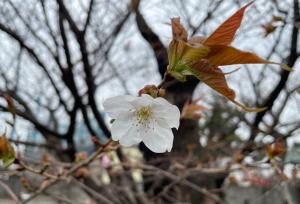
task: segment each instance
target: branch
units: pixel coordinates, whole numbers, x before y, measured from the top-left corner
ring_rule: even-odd
[[[62,175],[56,178],[50,179],[49,180],[47,184],[43,186],[32,194],[30,197],[22,202],[23,204],[27,203],[32,200],[39,195],[55,184],[59,182],[62,178],[65,178],[72,175],[73,174],[80,168],[88,165],[96,159],[103,153],[106,152],[108,147],[112,144],[112,140],[109,140],[106,144],[97,149],[94,153],[85,160],[77,164],[76,164],[72,167],[66,172]]]
[[[21,144],[26,146],[30,146],[42,148],[52,149],[56,149],[56,148],[48,144],[38,143],[26,141],[22,141],[17,139],[8,138],[9,141],[17,145]]]
[[[37,64],[37,65],[41,67],[44,72],[49,80],[55,91],[55,92],[59,98],[60,99],[62,99],[61,93],[57,86],[56,86],[55,82],[46,67],[46,66],[41,60],[32,48],[28,46],[20,36],[12,30],[7,27],[1,23],[0,24],[0,30],[1,30],[7,34],[19,43],[21,47],[25,49]],[[60,102],[64,105],[65,109],[67,106],[63,100],[60,100]]]
[[[67,20],[70,25],[71,29],[74,33],[79,46],[82,57],[83,68],[85,73],[85,81],[87,85],[88,89],[88,98],[89,104],[98,124],[101,128],[106,137],[109,138],[111,133],[110,132],[103,119],[97,107],[96,101],[95,100],[95,96],[96,88],[95,79],[92,73],[92,67],[89,60],[86,42],[85,39],[85,33],[79,30],[65,6],[62,0],[57,0],[59,7],[60,11]]]
[[[141,34],[144,38],[149,44],[152,48],[153,51],[155,55],[158,66],[158,69],[161,76],[163,77],[167,67],[168,63],[168,57],[167,50],[164,46],[160,39],[159,39],[158,35],[156,35],[148,25],[144,18],[138,9],[137,7],[136,12],[136,22],[139,30]]]
[[[103,195],[91,188],[83,183],[84,182],[78,181],[79,180],[73,178],[74,181],[83,189],[92,195],[98,200],[102,202],[100,203],[111,204],[115,204],[112,202],[107,198]]]
[[[224,203],[218,196],[211,193],[206,189],[199,186],[187,180],[180,176],[178,176],[162,169],[158,168],[154,166],[140,164],[139,166],[139,164],[135,166],[138,168],[141,168],[145,170],[151,170],[156,172],[176,182],[178,182],[183,185],[189,187],[194,190],[206,196],[210,199],[218,203],[220,203],[224,204]],[[128,166],[128,165],[124,164],[122,165]],[[131,166],[129,165],[130,168]]]
[[[9,5],[11,6],[21,21],[26,27],[30,32],[40,43],[44,45],[51,54],[53,56],[55,56],[54,52],[52,50],[48,44],[39,36],[38,35],[36,31],[34,30],[33,29],[29,23],[25,21],[24,17],[21,14],[19,10],[11,1],[12,0],[8,0]]]
[[[16,115],[17,115],[25,119],[26,120],[30,121],[35,127],[38,130],[42,133],[46,133],[50,135],[55,136],[55,137],[63,139],[64,138],[63,135],[62,135],[57,132],[52,130],[40,123],[34,118],[33,118],[30,116],[25,112],[21,111],[17,109],[16,110]],[[10,112],[6,106],[0,105],[0,110],[6,112]],[[46,135],[45,136],[46,138]]]
[[[94,2],[94,0],[90,0],[89,8],[88,11],[86,21],[84,25],[83,33],[85,33],[90,22],[90,21],[92,14]]]
[[[278,97],[281,92],[284,88],[287,82],[290,72],[285,70],[282,70],[280,76],[280,80],[277,85],[271,93],[267,99],[262,105],[262,107],[266,107],[268,108],[264,111],[257,113],[254,121],[252,126],[253,126],[251,135],[249,139],[250,141],[254,141],[256,134],[256,129],[258,129],[258,127],[263,118],[267,112],[267,111],[271,110],[275,101]],[[297,54],[297,50],[298,36],[299,30],[294,25],[293,27],[291,37],[291,41],[290,54],[287,61],[288,66],[293,67],[298,57]],[[298,22],[300,17],[299,12],[299,4],[298,0],[294,0],[294,22]]]
[[[144,38],[149,44],[151,46],[153,51],[155,55],[158,66],[158,71],[163,78],[168,64],[168,57],[167,50],[162,43],[159,38],[149,26],[140,12],[137,6],[136,11],[136,20],[138,28]],[[188,98],[184,97],[183,98],[182,92],[183,93],[187,96],[189,96],[193,91],[196,86],[199,82],[196,78],[188,77],[188,78],[187,82],[182,83],[182,82],[175,81],[167,87],[167,90],[175,94],[181,94],[181,98],[180,99],[176,105],[180,107],[181,108],[186,100]]]
[[[70,25],[70,27],[75,34],[79,36],[82,35],[83,32],[79,29],[77,25],[71,16],[69,12],[65,6],[63,2],[63,0],[57,0],[58,6],[59,4],[59,9],[61,9],[61,11],[66,18]]]
[[[193,28],[192,32],[192,36],[196,34],[205,23],[210,20],[213,14],[220,6],[222,2],[223,1],[216,1],[218,2],[211,1],[210,6],[214,4],[212,3],[215,3],[214,7],[208,11],[204,19],[200,22],[198,26]],[[189,23],[190,24],[191,24],[190,20]]]
[[[0,181],[0,185],[7,193],[15,202],[15,204],[21,204],[21,202],[17,195],[13,192],[11,188],[1,180]]]

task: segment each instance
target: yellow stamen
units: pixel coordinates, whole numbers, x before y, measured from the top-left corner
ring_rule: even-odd
[[[151,107],[149,106],[145,106],[141,108],[137,111],[137,117],[138,123],[142,124],[146,124],[144,123],[147,122],[152,114]]]

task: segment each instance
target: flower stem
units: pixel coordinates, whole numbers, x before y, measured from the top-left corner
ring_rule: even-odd
[[[162,80],[158,86],[156,87],[159,89],[163,87],[167,82],[173,80],[173,78],[167,73],[169,72],[165,72],[164,76]]]

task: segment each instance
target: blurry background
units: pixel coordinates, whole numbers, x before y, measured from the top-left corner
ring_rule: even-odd
[[[90,136],[96,136],[103,143],[110,137],[109,120],[103,111],[102,102],[108,97],[125,94],[137,95],[138,90],[146,85],[159,83],[168,65],[167,49],[171,36],[170,18],[179,16],[190,36],[196,35],[207,36],[220,24],[248,1],[226,0],[164,0],[139,1],[99,0],[2,0],[0,4],[0,87],[1,133],[7,129],[10,140],[16,145],[16,149],[26,157],[40,159],[45,152],[60,161],[69,162],[74,160],[76,152],[93,152],[94,146]],[[300,120],[299,41],[299,0],[257,0],[246,13],[233,45],[238,48],[253,52],[264,58],[287,64],[296,70],[290,73],[274,65],[240,65],[241,69],[227,77],[229,84],[236,92],[239,100],[251,107],[268,107],[267,111],[256,113],[245,113],[194,78],[183,84],[175,82],[167,86],[167,98],[181,108],[187,100],[198,100],[200,104],[207,107],[199,120],[183,119],[179,131],[175,133],[175,141],[172,153],[165,155],[155,155],[140,147],[146,161],[157,166],[167,157],[168,164],[185,159],[183,166],[196,165],[200,164],[207,167],[232,164],[232,161],[255,161],[264,159],[266,150],[264,144],[278,141],[291,155],[288,160],[284,159],[286,155],[281,155],[281,168],[287,163],[297,163],[300,158],[298,148]],[[4,97],[11,96],[15,105],[16,117],[14,121],[9,107]],[[215,180],[206,186],[214,188],[220,187]],[[236,66],[222,68],[227,71],[235,70]],[[228,174],[221,175],[221,185]],[[298,167],[292,164],[289,169]]]

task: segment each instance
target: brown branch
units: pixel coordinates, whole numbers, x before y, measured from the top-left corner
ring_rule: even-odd
[[[99,58],[104,56],[105,59],[108,59],[109,53],[114,44],[115,41],[118,35],[126,22],[130,16],[131,12],[129,10],[126,14],[119,22],[114,28],[112,32],[108,35],[107,36],[104,40],[98,39],[99,40],[99,44],[95,49],[90,52],[90,54],[95,55],[95,58]],[[104,67],[106,62],[101,62],[101,64],[99,66],[96,61],[92,66],[93,66],[96,71],[97,71],[96,76],[99,76]],[[98,52],[102,51],[101,52],[101,53]]]
[[[18,162],[21,168],[26,170],[27,171],[32,173],[35,174],[42,176],[48,179],[65,179],[59,176],[50,174],[45,171],[44,167],[41,169],[35,169],[29,166],[22,161],[19,157]]]
[[[148,25],[144,18],[138,9],[136,11],[136,22],[139,30],[141,34],[144,38],[149,44],[152,48],[153,51],[155,55],[158,66],[158,69],[161,76],[163,77],[167,67],[168,63],[168,58],[167,51],[163,44],[159,38],[158,35],[156,35]]]
[[[30,32],[40,43],[44,45],[51,54],[52,56],[56,56],[55,55],[53,51],[50,47],[46,42],[46,41],[41,38],[37,33],[31,26],[24,18],[21,14],[19,10],[13,3],[11,0],[8,0],[9,5],[11,6],[17,15],[19,17],[17,18],[21,20],[21,21],[26,27]]]
[[[20,111],[21,110],[16,110],[16,115],[17,115],[29,121],[34,125],[37,130],[43,134],[45,134],[45,138],[48,138],[49,135],[54,136],[54,137],[63,139],[63,135],[59,134],[59,133],[52,130],[43,125],[33,118],[32,118],[25,113]],[[0,110],[4,112],[10,112],[7,107],[0,105]]]
[[[211,193],[206,189],[199,186],[187,180],[182,177],[176,175],[162,169],[153,166],[147,165],[140,164],[136,165],[137,168],[141,168],[145,170],[151,170],[172,180],[178,182],[183,185],[189,187],[194,190],[206,196],[210,199],[218,203],[220,203],[224,204],[224,202],[216,195]],[[124,164],[125,166],[127,165],[125,164]]]
[[[68,66],[65,69],[61,68],[62,74],[62,78],[66,85],[67,86],[74,97],[75,102],[74,107],[72,113],[70,113],[71,117],[71,121],[75,123],[77,108],[80,108],[83,116],[84,121],[89,131],[92,135],[96,135],[96,133],[93,129],[91,125],[89,120],[87,111],[85,106],[82,102],[82,100],[79,94],[78,89],[75,82],[73,70],[73,64],[71,60],[71,57],[69,45],[67,37],[65,31],[63,14],[62,14],[60,8],[59,10],[59,26],[62,39],[63,40],[64,52]],[[72,131],[74,132],[71,128],[76,124],[71,124],[67,133],[69,139],[73,135]]]
[[[46,75],[55,91],[55,92],[59,98],[60,99],[62,99],[61,93],[57,86],[56,86],[55,82],[53,78],[47,69],[46,66],[41,60],[32,48],[28,46],[22,38],[15,32],[1,23],[0,24],[0,30],[1,30],[7,34],[12,38],[18,42],[22,48],[24,48],[29,54],[39,67],[41,67],[43,71]],[[67,106],[63,100],[60,100],[66,109]]]
[[[39,2],[40,2],[42,9],[45,20],[45,23],[51,37],[56,47],[56,53],[58,53],[59,44],[57,40],[57,38],[54,33],[50,25],[50,22],[46,11],[45,2],[44,0],[40,0]],[[57,55],[58,57],[60,56],[58,55]]]
[[[0,185],[8,194],[15,202],[15,204],[21,204],[21,202],[17,195],[13,192],[11,188],[1,180],[0,181]]]
[[[69,23],[70,26],[73,31],[76,35],[81,36],[83,33],[78,27],[76,23],[71,16],[69,12],[64,4],[63,0],[57,0],[58,6],[59,4],[59,9],[61,9],[61,11],[66,18]]]
[[[92,195],[98,200],[99,200],[99,203],[101,200],[101,203],[110,204],[115,204],[112,202],[107,198],[103,195],[86,185],[80,181],[76,180],[78,179],[73,178],[74,181],[83,189]]]
[[[94,0],[90,0],[89,8],[88,11],[86,20],[84,25],[83,32],[84,33],[85,33],[90,22],[92,14],[94,4]]]
[[[192,35],[192,36],[196,34],[205,23],[210,20],[214,12],[219,8],[222,3],[222,1],[216,1],[218,2],[211,1],[210,5],[215,4],[213,8],[209,11],[207,13],[203,20],[199,23],[197,27],[193,28]]]
[[[88,98],[89,104],[93,113],[98,124],[101,128],[105,136],[109,138],[111,134],[102,117],[96,103],[95,96],[96,88],[95,81],[94,77],[92,73],[92,67],[89,61],[88,53],[85,38],[85,33],[79,30],[79,29],[73,19],[72,19],[70,14],[63,2],[63,0],[57,0],[59,7],[60,10],[61,8],[61,12],[68,22],[72,31],[74,32],[77,41],[79,45],[80,50],[82,57],[83,68],[85,73],[85,79],[88,89]]]
[[[19,109],[16,106],[16,115],[17,115],[29,121],[42,133],[46,133],[54,136],[58,138],[63,138],[63,135],[60,134],[54,130],[48,128],[48,126],[41,123],[36,118],[26,102],[15,92],[9,90],[7,91],[0,90],[0,97],[6,94],[10,96],[21,105],[22,105],[25,110],[24,111]],[[2,105],[0,105],[0,109],[5,112],[10,112],[8,108]]]
[[[249,139],[250,141],[254,141],[256,134],[256,130],[263,119],[267,112],[267,111],[271,110],[275,101],[278,97],[281,92],[284,88],[291,72],[284,70],[282,70],[280,76],[280,80],[277,85],[274,89],[270,94],[266,101],[262,104],[262,107],[266,107],[268,108],[264,111],[257,113],[253,123],[253,127],[250,138]],[[293,67],[298,57],[297,54],[297,49],[298,37],[299,29],[294,26],[293,27],[291,37],[290,54],[287,60],[287,62],[288,66]],[[299,4],[298,0],[294,0],[294,22],[298,22],[300,17],[299,12]]]
[[[9,138],[8,140],[13,143],[17,145],[21,144],[27,146],[37,147],[41,148],[54,149],[56,148],[48,144],[38,143],[26,141],[23,141],[16,139]]]
[[[56,178],[50,179],[49,180],[47,184],[43,186],[32,194],[29,198],[23,201],[22,204],[23,204],[27,203],[35,198],[42,193],[55,184],[59,182],[62,178],[66,178],[69,176],[70,176],[75,173],[78,169],[82,167],[87,166],[96,159],[104,152],[108,150],[106,149],[112,144],[112,140],[109,140],[106,144],[100,147],[90,156],[85,160],[76,164],[72,167],[66,172],[60,176]]]

